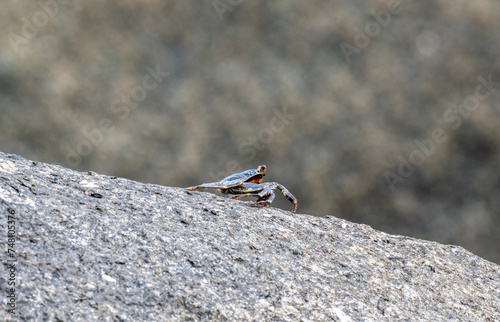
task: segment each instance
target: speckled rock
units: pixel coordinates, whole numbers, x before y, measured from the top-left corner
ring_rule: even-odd
[[[205,192],[187,192],[182,189],[141,183],[91,172],[83,173],[53,165],[29,161],[18,156],[0,153],[0,201],[2,246],[7,253],[7,212],[15,211],[16,241],[14,247],[16,260],[15,315],[5,313],[9,301],[4,292],[1,301],[4,315],[11,319],[79,321],[200,320],[354,321],[373,320],[421,320],[500,321],[500,267],[456,246],[386,234],[364,225],[352,223],[330,216],[320,218],[273,208],[251,208],[248,201],[236,201]],[[8,257],[4,256],[0,281],[3,288],[8,282]]]

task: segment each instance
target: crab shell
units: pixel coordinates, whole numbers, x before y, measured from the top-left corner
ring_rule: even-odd
[[[265,165],[261,165],[256,169],[252,169],[231,175],[221,180],[221,182],[236,181],[246,182],[251,183],[260,183],[265,175],[266,167]]]

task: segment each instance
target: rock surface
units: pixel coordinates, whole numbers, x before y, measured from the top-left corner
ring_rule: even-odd
[[[348,222],[331,216],[320,218],[273,208],[250,208],[247,201],[235,201],[206,192],[187,192],[182,189],[141,183],[91,172],[83,173],[53,165],[29,161],[18,156],[0,153],[0,199],[2,248],[7,254],[7,212],[14,210],[17,239],[14,246],[16,263],[16,315],[6,314],[10,319],[79,321],[106,320],[183,320],[313,320],[355,321],[370,320],[423,320],[500,321],[500,267],[456,246],[386,234],[364,225]],[[1,286],[5,288],[8,281],[7,256],[2,256]],[[4,316],[8,299],[4,294],[1,299]]]

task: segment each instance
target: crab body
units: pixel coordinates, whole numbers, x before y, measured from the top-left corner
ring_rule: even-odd
[[[256,169],[252,169],[231,175],[218,182],[206,183],[196,186],[185,188],[186,189],[192,191],[205,188],[219,189],[222,193],[234,195],[232,199],[238,199],[246,197],[258,197],[257,201],[251,204],[251,206],[263,207],[271,204],[275,197],[273,190],[278,189],[293,205],[292,212],[295,212],[297,208],[297,199],[281,184],[274,182],[260,183],[265,175],[266,167],[265,165],[261,165]]]

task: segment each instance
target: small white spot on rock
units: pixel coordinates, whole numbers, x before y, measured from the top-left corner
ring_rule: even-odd
[[[87,188],[98,188],[98,185],[96,183],[87,181],[88,180],[83,180],[79,182],[80,185]]]
[[[116,283],[116,279],[115,279],[112,277],[108,275],[103,272],[101,272],[101,275],[102,279],[108,282]]]
[[[337,316],[341,322],[349,322],[353,321],[350,317],[343,312],[340,308],[336,307],[331,307],[331,309]]]

